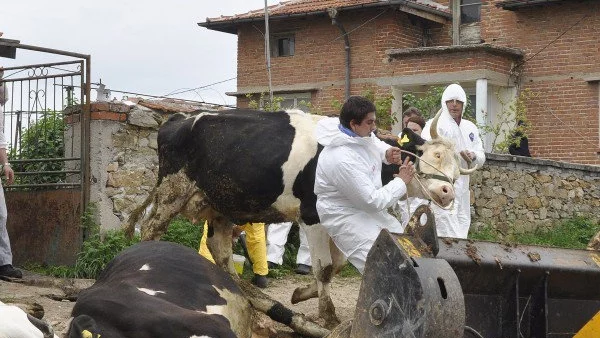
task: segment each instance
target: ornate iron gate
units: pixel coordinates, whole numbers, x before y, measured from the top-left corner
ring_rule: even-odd
[[[9,145],[9,159],[15,172],[15,184],[5,187],[8,212],[8,227],[15,264],[20,265],[29,262],[48,264],[73,264],[83,242],[83,231],[80,227],[80,220],[89,197],[89,160],[89,84],[89,56],[31,46],[22,45],[17,42],[15,47],[43,52],[78,57],[79,60],[3,68],[4,75],[0,80],[5,86],[9,99],[3,107],[4,132]],[[65,116],[65,112],[80,104],[83,112],[74,125],[72,116]]]

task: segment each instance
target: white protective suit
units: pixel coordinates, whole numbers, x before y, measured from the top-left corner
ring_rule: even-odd
[[[382,187],[381,174],[382,162],[385,162],[385,152],[390,146],[381,141],[373,134],[369,137],[349,136],[339,130],[339,118],[330,118],[319,121],[316,130],[317,141],[325,146],[318,160],[314,191],[317,196],[317,210],[322,224],[337,246],[354,266],[362,273],[364,269],[367,255],[382,228],[398,233],[404,232],[400,222],[386,211],[406,193],[406,186],[403,180],[397,177]]]
[[[474,152],[476,156],[473,162],[481,167],[485,161],[485,154],[482,141],[477,128],[474,123],[462,118],[459,126],[450,114],[446,105],[447,101],[455,99],[459,101],[463,102],[463,114],[466,107],[466,93],[460,85],[456,84],[450,84],[443,93],[441,101],[442,111],[437,128],[438,134],[451,140],[455,143],[457,153],[464,150]],[[461,175],[458,180],[454,183],[455,193],[455,201],[453,207],[449,210],[444,210],[432,204],[432,211],[434,212],[438,236],[460,238],[467,238],[471,220],[469,179],[469,175]],[[431,139],[430,129],[432,120],[428,120],[421,136],[426,140]],[[467,163],[461,158],[461,166],[466,169]]]
[[[284,222],[282,223],[277,223],[269,224],[267,232],[267,261],[280,265],[283,264],[283,257],[289,233],[292,227],[292,222]],[[306,233],[305,232],[302,227],[299,227],[300,246],[299,246],[296,258],[296,264],[303,264],[308,266],[312,265],[309,247]]]

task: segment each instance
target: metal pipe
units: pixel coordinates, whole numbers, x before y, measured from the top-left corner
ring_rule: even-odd
[[[350,74],[351,50],[348,35],[344,27],[337,19],[338,12],[337,9],[330,9],[328,12],[332,20],[332,24],[337,26],[341,33],[344,38],[345,60],[345,99],[347,100],[350,96]]]

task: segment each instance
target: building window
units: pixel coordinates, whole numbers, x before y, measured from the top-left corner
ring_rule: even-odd
[[[311,101],[311,92],[305,92],[303,93],[288,93],[284,94],[282,93],[278,93],[274,94],[274,98],[277,103],[278,99],[280,102],[280,106],[282,110],[293,109],[299,109],[307,113],[311,112],[310,111]],[[260,108],[263,108],[268,105],[269,98],[268,97],[264,97],[260,104]]]
[[[293,56],[295,52],[295,36],[292,34],[287,34],[285,35],[273,35],[271,42],[271,56],[276,57]]]
[[[480,22],[481,9],[481,5],[482,1],[480,0],[461,0],[460,9],[460,24],[467,24],[471,23]]]

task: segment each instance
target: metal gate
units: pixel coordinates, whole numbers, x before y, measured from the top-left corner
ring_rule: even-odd
[[[9,186],[4,185],[8,214],[8,229],[12,247],[14,264],[21,265],[26,263],[55,264],[73,264],[80,249],[83,238],[80,219],[86,205],[89,193],[89,185],[85,184],[89,171],[88,159],[89,149],[88,138],[89,120],[89,88],[86,80],[89,76],[89,57],[83,60],[78,60],[4,68],[1,83],[4,83],[8,98],[3,110],[5,136],[9,144],[8,155],[15,174],[15,183]],[[15,47],[50,53],[67,55],[71,53],[24,45],[17,43]],[[74,125],[75,119],[67,113],[81,104],[84,108]]]

